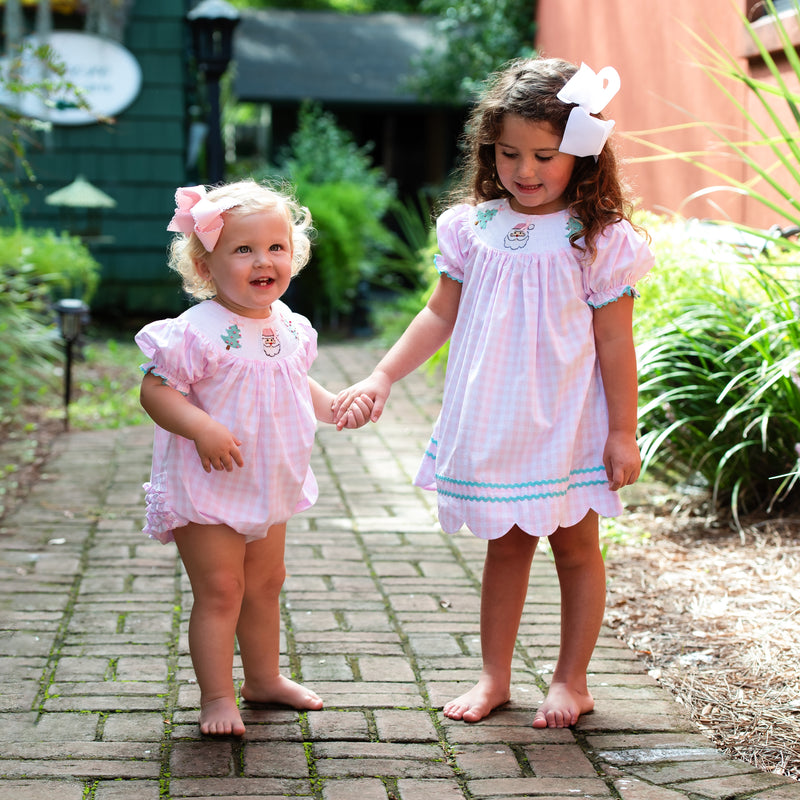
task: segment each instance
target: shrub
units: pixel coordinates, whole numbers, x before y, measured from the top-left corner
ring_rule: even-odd
[[[797,507],[800,501],[796,487],[800,453],[800,329],[796,323],[800,302],[800,285],[794,275],[775,274],[771,268],[756,264],[747,269],[744,294],[740,286],[720,284],[705,291],[701,302],[690,303],[674,319],[650,332],[640,349],[639,364],[643,463],[654,474],[683,482],[698,477],[711,491],[715,507],[727,506],[736,521],[741,513]]]
[[[299,201],[311,210],[317,235],[310,263],[297,279],[290,296],[292,305],[314,317],[318,325],[326,313],[329,321],[335,321],[339,315],[352,312],[361,281],[374,281],[393,243],[383,221],[395,198],[395,187],[382,170],[373,166],[369,146],[358,147],[348,132],[338,127],[335,118],[316,104],[306,103],[301,107],[297,130],[291,138],[288,150],[279,161],[277,171],[294,186]],[[253,177],[274,177],[275,169],[269,168]]]
[[[59,344],[53,325],[52,303],[55,299],[69,295],[89,300],[97,285],[100,267],[77,238],[56,235],[52,231],[20,230],[0,231],[0,350],[4,355],[4,365],[0,375],[0,422],[11,415],[21,403],[34,400],[43,393],[54,390],[56,377],[53,366],[59,360]]]

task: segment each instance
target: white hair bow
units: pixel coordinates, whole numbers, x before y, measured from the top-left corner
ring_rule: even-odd
[[[600,112],[616,94],[620,87],[620,78],[618,73],[612,66],[607,66],[596,73],[583,62],[580,68],[556,95],[561,102],[577,104],[570,113],[559,150],[580,157],[592,155],[596,161],[615,125],[614,120],[601,120],[590,115]]]

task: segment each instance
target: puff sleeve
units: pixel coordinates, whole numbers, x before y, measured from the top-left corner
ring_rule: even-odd
[[[627,295],[639,297],[635,287],[638,281],[652,269],[654,262],[654,255],[644,238],[635,231],[628,221],[624,220],[607,228],[597,242],[597,253],[594,261],[584,269],[583,278],[587,302],[592,308],[599,308]]]
[[[304,366],[308,371],[318,355],[317,342],[317,333],[308,319],[304,316],[292,311],[287,322],[290,328],[294,328],[299,334],[300,345],[303,349],[304,357]]]
[[[191,385],[202,379],[209,377],[217,371],[219,363],[219,355],[202,336],[185,319],[177,318],[157,321],[149,324],[139,331],[135,338],[136,343],[149,360],[140,366],[144,373],[151,372],[161,378],[168,385],[185,395],[189,393]]]
[[[464,262],[468,254],[469,245],[468,229],[469,222],[468,217],[471,206],[464,204],[459,204],[445,211],[437,220],[437,240],[440,253],[435,256],[434,263],[439,273],[459,282],[463,282],[464,276]]]

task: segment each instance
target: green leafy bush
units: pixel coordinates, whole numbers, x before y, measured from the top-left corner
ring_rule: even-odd
[[[50,298],[73,297],[89,302],[94,294],[100,278],[100,266],[79,238],[65,234],[57,234],[51,230],[22,229],[0,230],[0,261],[4,274],[24,275],[31,286],[44,285]]]
[[[746,512],[796,509],[800,502],[796,486],[800,461],[800,332],[796,318],[800,307],[800,281],[789,271],[753,264],[741,285],[708,287],[700,300],[687,304],[675,318],[649,332],[639,351],[641,444],[644,464],[652,473],[681,482],[697,479],[710,489],[716,507],[729,507],[734,519]]]
[[[370,209],[369,189],[349,181],[322,184],[300,184],[297,191],[301,201],[311,211],[316,234],[311,262],[296,280],[305,299],[317,310],[325,308],[334,313],[346,313],[352,310],[360,281],[370,279],[379,260],[375,251],[380,240],[388,241],[385,230]]]
[[[53,301],[67,295],[89,300],[97,285],[100,267],[77,238],[55,235],[52,231],[22,230],[0,231],[0,350],[4,355],[4,365],[0,375],[0,422],[11,415],[21,403],[32,401],[53,390],[58,381],[53,366],[60,361],[60,345],[54,328]]]
[[[277,172],[294,186],[299,201],[310,209],[316,231],[316,239],[310,263],[293,283],[290,302],[296,309],[313,317],[316,323],[335,322],[339,315],[352,312],[361,281],[381,281],[380,270],[395,242],[383,222],[395,198],[396,188],[381,169],[373,166],[369,146],[359,147],[348,132],[338,127],[334,116],[315,104],[305,103],[300,110],[298,128],[291,138],[289,148],[278,164]],[[276,170],[269,168],[253,176],[257,178],[273,178]]]
[[[421,97],[447,104],[456,104],[475,98],[488,75],[513,58],[533,56],[532,43],[535,32],[535,14],[529,0],[472,0],[468,2],[456,3],[451,0],[422,0],[421,10],[436,17],[434,25],[438,41],[442,43],[424,53],[417,64],[415,73],[409,81],[410,88]]]

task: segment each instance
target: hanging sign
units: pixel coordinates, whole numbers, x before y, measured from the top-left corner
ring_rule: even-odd
[[[54,31],[45,40],[52,51],[54,60],[65,67],[64,77],[60,80],[78,89],[85,108],[77,102],[74,89],[58,85],[60,79],[45,67],[33,53],[42,41],[34,37],[27,38],[19,76],[23,85],[29,87],[40,87],[44,80],[56,84],[55,90],[48,91],[35,88],[17,93],[8,92],[6,84],[9,61],[6,57],[0,61],[0,102],[27,116],[47,121],[57,125],[82,125],[96,123],[102,119],[112,117],[127,108],[137,97],[141,88],[142,78],[140,65],[133,55],[116,41],[75,31]]]

